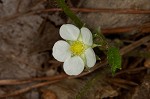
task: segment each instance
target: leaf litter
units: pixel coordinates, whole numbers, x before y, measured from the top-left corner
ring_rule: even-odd
[[[3,86],[0,86],[0,97],[6,97],[10,96],[9,99],[21,99],[19,98],[28,99],[73,99],[78,97],[81,99],[99,99],[103,98],[108,99],[129,99],[127,98],[136,99],[149,99],[150,86],[149,77],[150,72],[149,67],[149,57],[142,53],[142,58],[138,53],[143,50],[145,53],[149,53],[150,40],[149,31],[148,33],[149,28],[147,24],[146,32],[142,32],[137,29],[139,26],[143,26],[144,23],[148,23],[150,19],[148,14],[130,15],[126,14],[100,13],[100,14],[92,12],[86,13],[78,12],[80,18],[86,22],[89,27],[97,27],[101,26],[102,29],[108,29],[106,37],[110,41],[115,43],[115,39],[119,39],[121,43],[119,44],[120,50],[123,56],[122,66],[122,70],[118,70],[116,74],[112,77],[110,69],[105,59],[107,57],[102,53],[98,51],[100,58],[101,56],[101,61],[98,61],[95,67],[91,70],[80,75],[76,77],[69,77],[63,73],[62,64],[54,60],[51,54],[51,49],[55,41],[59,40],[60,38],[58,34],[59,26],[64,23],[70,22],[65,15],[61,12],[57,12],[37,13],[38,9],[42,10],[54,8],[58,8],[56,2],[43,0],[1,0],[0,5],[0,63],[0,78],[1,76],[0,84]],[[94,0],[87,0],[86,2],[82,0],[78,0],[78,5],[75,5],[73,0],[69,0],[68,4],[73,7],[96,8],[104,8],[108,7],[118,9],[118,4],[122,8],[126,8],[128,4],[130,8],[149,9],[149,0],[144,0],[144,2],[139,0],[135,0],[131,2],[130,0],[124,1],[115,2],[115,0],[111,0],[107,2],[103,0],[95,2]],[[124,32],[120,31],[118,35],[114,32],[110,34],[109,30],[115,27],[119,28],[122,27],[131,26],[135,25],[132,31]]]

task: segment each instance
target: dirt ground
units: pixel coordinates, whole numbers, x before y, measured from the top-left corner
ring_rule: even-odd
[[[0,0],[0,98],[5,99],[150,99],[150,0],[65,0],[69,7],[75,8],[79,8],[75,13],[90,29],[94,29],[98,27],[101,27],[103,33],[106,37],[109,43],[115,45],[119,47],[122,54],[122,69],[117,71],[117,72],[113,77],[110,71],[110,66],[107,64],[106,57],[103,52],[97,52],[97,49],[94,49],[101,59],[101,61],[97,61],[96,68],[91,69],[91,72],[87,73],[86,71],[85,75],[79,75],[79,77],[69,77],[63,73],[62,64],[54,59],[52,55],[52,48],[55,42],[61,39],[59,35],[59,29],[62,24],[69,23],[73,23],[63,12],[58,10],[58,4],[53,0]],[[94,9],[102,9],[96,12],[90,10],[91,8]],[[80,8],[84,8],[87,10],[83,12]],[[126,11],[122,11],[121,9],[126,9]],[[118,9],[115,11],[112,9]]]

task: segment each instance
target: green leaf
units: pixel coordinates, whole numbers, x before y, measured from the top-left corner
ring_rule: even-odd
[[[107,54],[107,56],[108,62],[111,67],[112,74],[114,75],[117,69],[121,69],[121,56],[119,52],[119,49],[115,47],[109,47]]]
[[[77,27],[82,28],[84,24],[82,22],[70,9],[67,5],[66,6],[65,0],[56,0],[58,4],[63,10],[68,17],[70,17],[71,20],[75,23]]]

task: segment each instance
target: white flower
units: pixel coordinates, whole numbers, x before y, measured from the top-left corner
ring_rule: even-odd
[[[57,41],[54,45],[53,47],[53,51],[52,55],[53,55],[55,59],[61,62],[64,62],[63,67],[65,72],[69,75],[77,75],[81,73],[84,69],[85,66],[89,67],[89,68],[94,66],[96,62],[96,57],[94,52],[92,48],[93,42],[92,34],[90,30],[88,28],[82,27],[80,30],[75,26],[71,24],[65,24],[61,26],[59,32],[61,37],[67,41],[61,40]]]

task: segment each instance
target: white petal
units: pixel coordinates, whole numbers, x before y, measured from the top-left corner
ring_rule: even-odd
[[[81,31],[82,39],[84,43],[90,46],[92,46],[93,42],[93,39],[91,31],[87,28],[83,27],[82,26]]]
[[[77,40],[78,37],[80,33],[80,30],[75,26],[71,24],[65,24],[61,26],[59,32],[60,32],[60,36],[64,39],[69,40]]]
[[[66,41],[60,40],[56,42],[53,47],[52,52],[53,50],[52,54],[55,59],[61,62],[64,62],[67,58],[71,57],[71,53],[69,49],[70,47],[70,46]]]
[[[65,74],[72,75],[79,75],[84,69],[84,65],[85,65],[82,59],[78,56],[73,56],[75,57],[71,57],[71,58],[66,60],[63,65],[64,71],[67,73]]]
[[[95,53],[92,48],[88,48],[85,52],[86,61],[86,65],[89,67],[93,67],[94,66],[96,62],[96,58]]]

